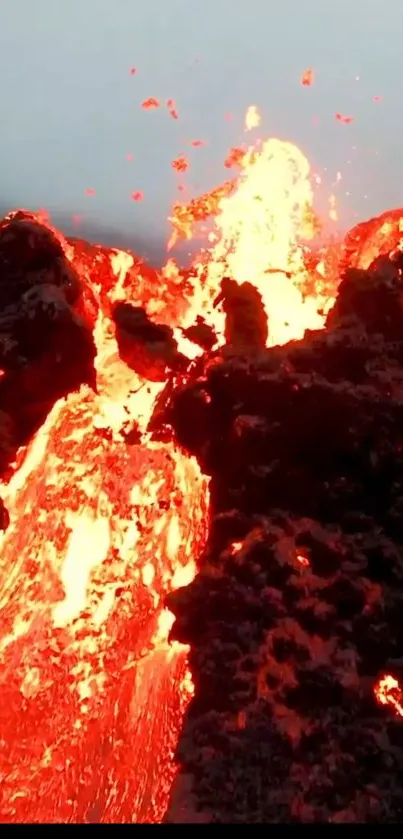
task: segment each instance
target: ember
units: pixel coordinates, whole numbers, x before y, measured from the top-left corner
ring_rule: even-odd
[[[189,167],[189,165],[188,161],[184,155],[180,155],[180,156],[172,161],[172,168],[179,173],[182,173],[187,171]]]
[[[339,262],[310,250],[306,242],[316,233],[309,163],[294,145],[271,139],[239,155],[239,178],[173,212],[174,237],[192,236],[196,221],[216,216],[208,247],[185,273],[171,260],[158,273],[131,254],[64,237],[43,218],[20,210],[0,222],[0,459],[1,599],[0,818],[2,822],[139,823],[169,821],[268,822],[401,821],[402,811],[399,783],[402,694],[396,662],[401,648],[401,518],[403,491],[401,368],[403,364],[400,229],[403,212],[397,211],[351,231]],[[250,108],[246,127],[259,123],[257,110]],[[142,107],[158,107],[151,98]]]
[[[383,705],[390,705],[396,712],[398,714],[403,717],[403,692],[397,679],[390,674],[388,674],[381,678],[375,687],[375,694],[379,702]]]
[[[312,86],[314,82],[314,73],[313,69],[309,68],[303,72],[303,73],[301,77],[301,85],[304,86]]]

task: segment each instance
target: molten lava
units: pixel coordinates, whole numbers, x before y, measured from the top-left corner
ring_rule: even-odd
[[[110,311],[111,304],[122,299],[146,308],[150,316],[174,328],[180,351],[192,358],[201,351],[180,332],[202,315],[223,344],[224,315],[213,307],[223,276],[229,275],[240,284],[248,281],[260,291],[269,320],[269,343],[274,344],[301,337],[306,329],[323,326],[324,310],[331,302],[322,290],[323,274],[314,275],[314,292],[304,293],[310,274],[305,264],[306,244],[316,231],[308,161],[294,145],[272,139],[244,153],[239,178],[186,207],[176,207],[173,215],[175,234],[191,236],[194,223],[214,212],[216,217],[209,244],[185,279],[172,259],[162,271],[155,291],[146,273],[138,268],[135,283],[127,281],[134,257],[117,251],[111,252],[111,265],[116,281],[112,288],[104,289],[102,276],[82,265],[75,244],[66,246],[66,254],[96,298],[99,309],[95,328],[97,391],[85,386],[57,402],[26,450],[20,451],[12,478],[1,490],[11,523],[1,539],[0,647],[2,700],[0,714],[1,758],[0,818],[4,822],[160,822],[175,772],[173,755],[185,707],[193,689],[187,672],[186,647],[167,643],[173,617],[164,607],[165,594],[193,579],[197,557],[207,535],[208,485],[195,460],[189,459],[173,442],[153,443],[146,428],[164,383],[138,378],[119,357]],[[139,440],[128,446],[124,432],[131,423],[139,427]],[[254,107],[248,111],[247,129],[259,124],[258,113]],[[156,108],[159,102],[149,98],[142,108]]]
[[[249,282],[260,292],[269,321],[269,345],[281,344],[302,337],[306,329],[317,329],[323,326],[326,313],[334,301],[336,282],[333,276],[332,293],[325,286],[322,266],[318,264],[314,275],[306,266],[308,244],[318,231],[318,223],[313,207],[313,192],[308,161],[299,149],[290,143],[272,139],[249,149],[238,161],[241,171],[238,181],[225,184],[221,191],[215,190],[200,201],[192,202],[187,206],[177,205],[171,220],[174,226],[173,243],[180,234],[190,240],[195,223],[213,213],[215,225],[209,236],[210,247],[201,254],[196,265],[197,276],[191,313],[203,314],[208,322],[213,324],[222,341],[224,326],[222,313],[212,312],[211,302],[217,293],[223,276],[228,275],[239,283]],[[306,293],[306,285],[310,285],[310,292]]]
[[[403,717],[403,692],[398,680],[390,674],[385,674],[378,682],[375,686],[374,690],[377,700],[381,705],[390,706],[398,716]]]
[[[172,754],[181,720],[184,698],[179,686],[186,675],[186,649],[166,643],[172,620],[163,607],[163,594],[193,578],[195,557],[205,537],[206,487],[196,463],[182,456],[176,447],[153,444],[128,446],[124,441],[109,435],[114,415],[90,389],[85,387],[57,403],[28,449],[23,462],[6,489],[5,498],[11,521],[2,543],[1,637],[2,697],[0,728],[3,745],[2,760],[1,816],[3,821],[160,821],[173,774]]]

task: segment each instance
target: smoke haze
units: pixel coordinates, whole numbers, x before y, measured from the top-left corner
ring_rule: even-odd
[[[343,177],[337,187],[341,223],[345,228],[361,218],[402,203],[400,184],[402,177],[400,83],[403,60],[401,41],[403,7],[389,0],[380,5],[372,0],[340,0],[332,5],[319,0],[270,2],[257,0],[237,4],[232,0],[148,0],[147,4],[129,0],[15,0],[0,7],[1,130],[0,141],[1,203],[4,208],[15,206],[45,207],[64,229],[135,247],[159,259],[167,234],[169,208],[178,197],[178,176],[171,167],[172,159],[185,152],[191,163],[185,181],[192,195],[222,183],[229,173],[222,165],[229,148],[243,141],[243,118],[248,105],[256,104],[263,115],[259,136],[277,136],[298,143],[330,190],[338,171]],[[180,119],[172,120],[166,107],[144,112],[140,102],[149,97],[175,100]],[[300,76],[308,66],[316,71],[313,87],[301,87]],[[335,120],[336,112],[355,117],[348,126]],[[131,193],[144,192],[144,201],[133,202]],[[191,140],[203,140],[206,145],[192,149]]]

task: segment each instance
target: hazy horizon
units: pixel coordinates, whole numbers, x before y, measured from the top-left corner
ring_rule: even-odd
[[[399,186],[403,168],[399,144],[399,131],[402,121],[397,83],[402,62],[399,21],[403,16],[395,3],[374,4],[373,0],[342,0],[333,6],[312,0],[300,4],[286,0],[278,5],[257,0],[237,6],[233,1],[150,0],[145,6],[132,0],[37,1],[17,0],[0,10],[0,50],[2,131],[0,141],[1,203],[3,207],[45,207],[57,223],[79,235],[90,235],[90,231],[104,231],[106,239],[158,255],[163,252],[168,230],[167,217],[173,202],[180,197],[171,160],[185,152],[191,167],[184,180],[191,196],[221,184],[229,175],[223,164],[229,148],[244,141],[243,122],[247,105],[256,104],[263,117],[257,137],[277,136],[298,144],[324,182],[324,192],[336,192],[341,227],[347,228],[359,220],[403,203]],[[144,112],[140,102],[150,97],[175,100],[180,119],[172,120],[166,107]],[[314,86],[302,88],[299,77],[308,66],[315,70]],[[335,120],[336,112],[354,117],[349,125]],[[131,193],[144,192],[144,201],[133,202]],[[205,141],[201,148],[192,148],[191,140]],[[333,188],[339,171],[343,179]]]

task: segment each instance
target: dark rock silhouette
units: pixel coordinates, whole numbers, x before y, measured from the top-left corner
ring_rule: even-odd
[[[13,444],[10,451],[27,442],[44,420],[56,400],[83,383],[95,386],[94,360],[96,351],[92,333],[93,324],[90,291],[82,287],[78,274],[65,256],[61,239],[33,214],[26,211],[18,211],[11,214],[0,223],[0,366],[3,372],[0,382],[0,407],[6,412],[12,432]]]
[[[341,822],[396,823],[403,819],[403,720],[392,706],[378,704],[374,691],[385,673],[401,674],[403,592],[403,320],[401,270],[388,257],[369,271],[353,269],[346,273],[325,331],[307,333],[303,341],[249,355],[223,357],[221,363],[210,364],[171,399],[169,417],[179,440],[211,476],[211,522],[208,542],[194,582],[169,596],[167,604],[176,616],[172,637],[190,646],[190,664],[196,689],[176,753],[183,769],[173,791],[166,822],[179,823],[194,819],[232,824]]]
[[[188,366],[188,360],[179,353],[176,340],[174,339],[173,332],[168,326],[157,324],[150,319],[144,309],[122,302],[114,306],[112,314],[116,329],[116,334],[120,355],[127,364],[141,376],[154,381],[165,381],[168,371],[184,369]]]

